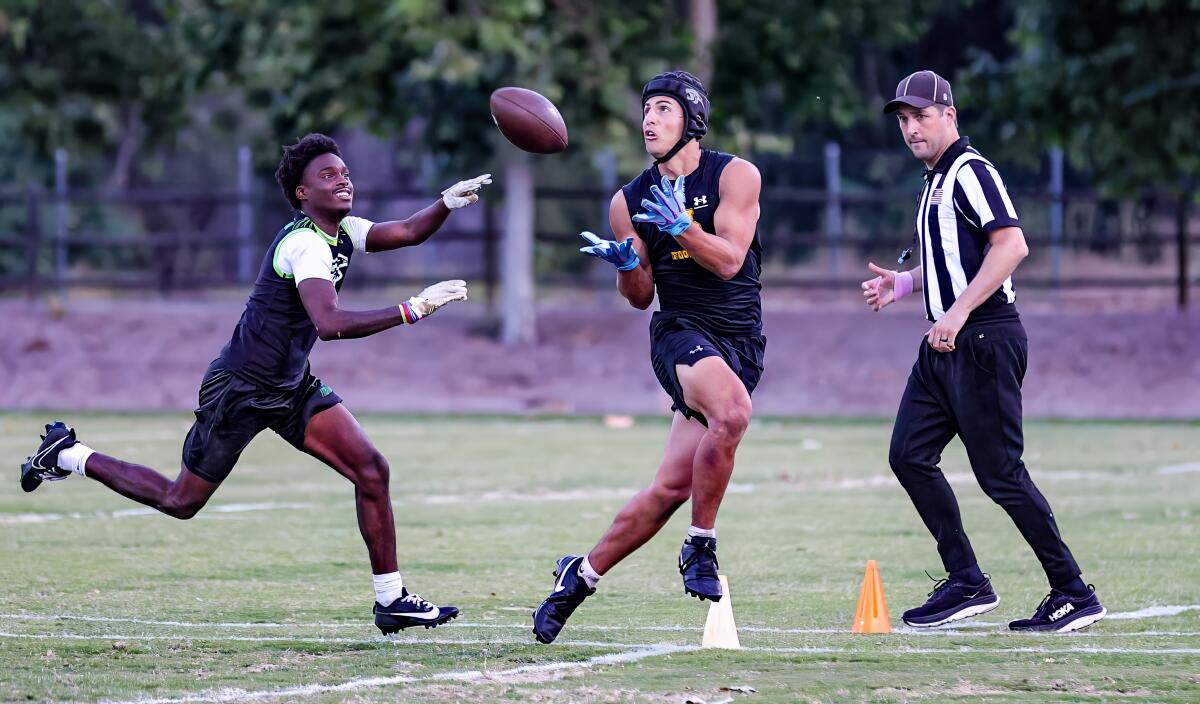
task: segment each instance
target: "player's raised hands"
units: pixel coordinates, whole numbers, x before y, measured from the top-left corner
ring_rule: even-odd
[[[692,224],[692,216],[687,212],[685,190],[685,177],[680,176],[672,187],[669,179],[664,175],[660,186],[651,186],[650,191],[654,199],[643,199],[640,204],[644,211],[634,215],[631,219],[636,222],[645,222],[654,224],[662,231],[677,237],[683,234]]]
[[[426,288],[419,294],[407,300],[401,307],[405,312],[406,318],[412,313],[413,319],[406,322],[414,323],[453,301],[466,300],[468,296],[467,285],[464,280],[447,280],[432,285]]]
[[[579,235],[589,242],[588,246],[581,247],[580,251],[590,256],[598,257],[612,264],[620,271],[629,271],[637,267],[640,263],[640,258],[633,244],[633,237],[628,237],[622,242],[601,239],[593,233],[585,231]]]
[[[474,178],[458,182],[442,192],[442,199],[446,206],[452,210],[464,207],[478,201],[478,192],[484,185],[492,183],[491,174],[484,174]]]

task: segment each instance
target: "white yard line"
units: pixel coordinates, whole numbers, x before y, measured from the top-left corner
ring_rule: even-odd
[[[0,614],[0,620],[17,621],[81,621],[99,624],[135,624],[149,626],[170,626],[178,628],[237,628],[241,630],[253,630],[271,628],[366,628],[366,621],[299,622],[290,625],[279,622],[229,621],[206,622],[124,618],[120,616],[89,616],[74,614]],[[968,621],[946,628],[920,628],[896,627],[894,632],[914,636],[989,636],[996,633],[1008,633],[1007,626],[990,621]],[[1106,620],[1137,620],[1159,618],[1200,610],[1200,604],[1186,604],[1186,606],[1153,606],[1127,612],[1114,612],[1106,616]],[[572,631],[661,632],[675,633],[701,632],[701,625],[617,626],[579,624],[570,626]],[[765,626],[739,626],[738,631],[745,633],[812,634],[831,634],[848,632],[847,628],[785,628]],[[1131,631],[1116,633],[1105,633],[1101,631],[1083,631],[1077,636],[1113,636],[1193,637],[1200,636],[1200,632],[1188,631]],[[449,625],[453,628],[498,628],[502,630],[529,630],[530,624],[477,624],[467,621]]]
[[[66,513],[46,513],[0,514],[0,525],[13,524],[44,523],[64,520],[97,518],[106,519],[152,516],[160,515],[160,511],[147,507],[139,507],[108,512],[100,511],[84,513],[80,512]],[[302,503],[259,502],[255,503],[241,503],[219,504],[206,507],[203,514],[197,518],[203,518],[205,514],[222,514],[277,510],[298,510],[311,508],[312,504]]]
[[[194,640],[210,642],[287,642],[349,644],[412,645],[463,645],[472,646],[521,645],[536,646],[534,639],[470,639],[412,636],[400,638],[375,637],[358,639],[350,638],[329,638],[233,636],[154,635],[50,633],[26,634],[0,632],[0,638],[46,640],[157,641],[173,641]],[[884,650],[865,648],[826,646],[749,646],[740,648],[745,651],[782,654],[797,653],[830,654],[946,654],[980,652],[1030,653],[1065,654],[1069,653],[1132,654],[1157,654],[1200,655],[1200,648],[1132,648],[1112,646],[1069,646],[1065,647],[1009,646],[995,648],[964,646],[949,648],[937,648],[897,645]],[[554,647],[578,647],[635,650],[668,647],[683,650],[696,649],[700,646],[671,643],[626,643],[579,640],[555,641]],[[1052,637],[1065,634],[1032,634],[1036,637]],[[882,633],[877,636],[865,635],[865,639],[887,637]],[[1074,633],[1064,637],[1074,638],[1084,634]]]
[[[1200,462],[1190,462],[1180,464],[1160,466],[1155,473],[1159,475],[1170,475],[1192,473],[1200,473]]]
[[[420,684],[425,682],[502,683],[530,674],[585,670],[599,666],[631,663],[653,657],[700,650],[696,645],[646,644],[642,646],[625,646],[633,649],[593,657],[580,661],[559,661],[527,665],[497,671],[463,670],[439,673],[423,677],[397,676],[354,679],[337,684],[313,684],[266,690],[221,689],[175,697],[122,700],[109,700],[104,704],[187,704],[209,702],[216,704],[309,696],[327,693],[346,692],[400,685]],[[773,654],[839,655],[844,654],[899,655],[987,653],[1040,654],[1115,654],[1200,655],[1200,648],[1151,648],[1073,647],[1062,648],[1024,647],[993,649],[978,649],[964,646],[956,648],[912,648],[906,647],[878,650],[815,647],[811,648],[764,647],[742,648],[746,651]]]
[[[1129,612],[1110,613],[1106,618],[1114,620],[1128,620],[1158,617],[1172,616],[1189,611],[1200,610],[1200,604],[1192,605],[1179,605],[1153,606]]]
[[[650,645],[640,649],[597,656],[581,661],[559,661],[527,665],[497,671],[464,670],[439,673],[423,677],[399,676],[354,679],[342,683],[329,685],[315,684],[268,690],[251,691],[235,689],[227,689],[170,698],[144,698],[120,701],[109,701],[104,704],[187,704],[203,702],[219,703],[302,697],[335,692],[345,692],[396,685],[432,682],[501,683],[531,674],[590,669],[598,666],[631,663],[651,657],[696,650],[698,646],[663,645]]]
[[[203,622],[147,619],[71,614],[47,615],[41,614],[0,613],[0,620],[46,621],[69,620],[102,623],[124,623],[185,628],[257,629],[362,628],[366,621],[281,623],[277,622]],[[1200,609],[1200,604],[1152,606],[1130,612],[1110,612],[1105,620],[1139,620],[1149,618],[1166,617]],[[610,631],[680,632],[690,632],[703,630],[699,625],[658,625],[636,626],[573,624],[571,630]],[[981,621],[957,623],[951,628],[913,629],[899,626],[895,632],[907,634],[955,634],[961,629],[1006,629],[1006,624]],[[754,633],[795,634],[828,634],[845,633],[848,629],[828,628],[791,628],[740,626],[738,631]],[[529,623],[487,623],[455,622],[449,625],[456,628],[505,629],[530,629]],[[1188,636],[1193,634],[1189,632],[1150,631],[1145,633]],[[1136,632],[1127,632],[1119,635],[1142,635]]]

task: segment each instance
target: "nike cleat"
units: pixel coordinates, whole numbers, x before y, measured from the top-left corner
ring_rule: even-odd
[[[1104,618],[1107,612],[1096,596],[1094,586],[1088,585],[1089,595],[1079,598],[1073,598],[1065,593],[1057,590],[1052,590],[1042,601],[1031,618],[1015,620],[1009,623],[1009,628],[1014,631],[1067,632],[1082,629]]]
[[[20,481],[22,489],[26,492],[32,492],[44,481],[58,481],[71,476],[71,472],[57,467],[57,461],[60,451],[77,444],[75,431],[60,420],[46,425],[46,433],[42,438],[42,442],[37,451],[22,464]]]
[[[959,579],[947,578],[936,580],[928,599],[922,606],[905,611],[902,616],[903,622],[911,627],[928,628],[966,619],[991,611],[999,605],[1000,599],[991,586],[990,579],[986,576],[981,584],[971,585]]]
[[[568,555],[559,560],[553,573],[556,578],[554,588],[548,596],[533,613],[533,632],[538,642],[549,645],[556,639],[566,621],[581,603],[597,590],[590,587],[579,573],[579,569],[584,557]]]
[[[387,606],[375,603],[373,610],[376,625],[385,636],[410,627],[419,626],[433,628],[454,618],[459,614],[458,608],[451,606],[437,606],[425,600],[415,593],[410,593],[406,588],[402,588],[402,595]]]
[[[718,564],[715,553],[717,544],[715,538],[689,536],[683,544],[679,558],[679,570],[682,575],[685,593],[703,600],[720,601],[723,595],[722,587],[718,577]]]

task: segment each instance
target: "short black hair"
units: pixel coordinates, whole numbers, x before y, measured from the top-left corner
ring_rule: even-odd
[[[300,183],[304,170],[313,159],[324,154],[330,153],[340,157],[340,151],[336,141],[326,135],[318,133],[309,133],[293,145],[283,145],[283,155],[275,173],[275,178],[282,190],[285,197],[294,209],[299,210],[302,205],[294,192]]]

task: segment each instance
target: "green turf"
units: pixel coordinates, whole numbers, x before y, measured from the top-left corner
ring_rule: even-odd
[[[552,647],[533,644],[528,614],[549,589],[554,558],[590,547],[628,495],[651,477],[668,426],[659,419],[642,420],[631,430],[606,429],[597,419],[363,418],[364,425],[392,464],[402,565],[407,583],[427,597],[464,608],[459,622],[392,641],[380,638],[369,621],[370,579],[347,482],[269,434],[257,439],[209,507],[191,522],[118,512],[138,507],[94,483],[76,478],[23,495],[16,482],[16,464],[30,452],[42,415],[0,414],[0,452],[11,473],[0,494],[0,701],[85,701],[220,696],[312,685],[351,685],[346,690],[280,696],[271,700],[315,702],[476,701],[682,702],[689,697],[757,702],[828,701],[1200,701],[1200,610],[1144,619],[1108,619],[1077,635],[1016,637],[995,626],[932,634],[851,635],[848,631],[865,560],[878,559],[895,627],[901,610],[922,601],[939,564],[931,540],[885,465],[889,427],[885,422],[760,421],[748,433],[719,523],[722,569],[729,575],[744,651],[643,652],[655,645],[697,646],[707,607],[683,596],[674,564],[687,517],[685,508],[658,538],[613,571]],[[1200,428],[1193,424],[1030,424],[1026,462],[1055,509],[1061,530],[1111,612],[1127,612],[1155,605],[1199,605]],[[973,543],[1004,602],[981,620],[996,624],[1030,613],[1046,589],[1038,565],[1003,512],[970,481],[964,454],[956,443],[945,455]],[[188,416],[87,414],[74,419],[83,439],[101,451],[175,471]],[[222,505],[268,503],[282,507],[222,513]],[[753,695],[718,691],[729,685],[752,685]],[[624,653],[630,661],[612,665],[596,659]],[[807,632],[762,632],[763,627]]]

